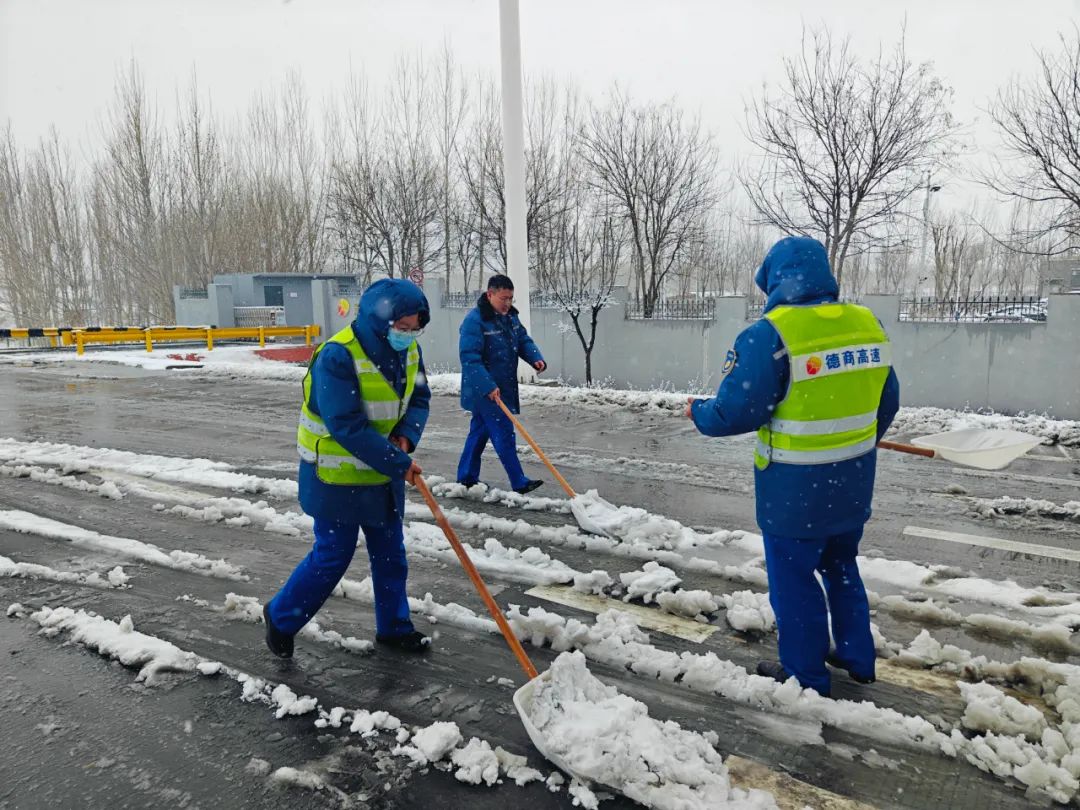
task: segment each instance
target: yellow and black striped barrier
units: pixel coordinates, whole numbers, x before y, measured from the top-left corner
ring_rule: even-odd
[[[65,345],[73,345],[69,342],[64,342],[64,336],[73,331],[70,327],[53,327],[49,328],[0,328],[0,339],[16,339],[27,340],[33,338],[49,338],[51,347],[56,347],[61,343]]]
[[[78,355],[83,355],[88,344],[144,343],[147,352],[152,352],[155,343],[165,343],[191,341],[205,342],[208,350],[213,350],[214,340],[258,340],[260,347],[265,346],[267,338],[280,337],[303,337],[306,345],[311,345],[314,338],[319,337],[322,331],[318,325],[300,326],[216,327],[169,326],[149,327],[113,327],[0,329],[0,339],[27,339],[41,337],[49,338],[51,346],[75,346]]]

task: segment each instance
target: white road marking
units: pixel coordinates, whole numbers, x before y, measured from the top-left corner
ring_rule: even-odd
[[[691,619],[665,613],[656,608],[651,608],[606,597],[583,593],[567,586],[538,586],[526,591],[526,595],[597,614],[610,609],[614,609],[630,614],[639,626],[655,630],[688,641],[700,643],[719,630],[716,626],[697,622]]]
[[[1056,559],[1080,562],[1080,550],[1013,541],[997,538],[926,528],[908,526],[903,531],[903,535],[935,540],[942,540],[957,543]]]

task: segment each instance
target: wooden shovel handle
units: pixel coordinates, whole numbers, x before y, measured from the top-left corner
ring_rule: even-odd
[[[510,627],[502,611],[494,600],[445,515],[422,477],[416,476],[416,484],[439,526],[447,538],[472,582],[499,628],[507,643],[530,680],[536,677],[538,673],[524,649]]]
[[[878,442],[877,447],[880,448],[916,455],[932,458],[936,457],[936,451],[930,449],[907,444],[882,440]]]
[[[576,497],[575,491],[558,471],[539,446],[501,399],[501,397],[496,397],[495,401],[504,412],[511,420],[514,425],[548,469],[571,499]]]

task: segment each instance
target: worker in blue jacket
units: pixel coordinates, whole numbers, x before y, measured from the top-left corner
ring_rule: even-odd
[[[429,414],[430,393],[417,339],[430,319],[430,307],[420,287],[405,279],[383,279],[372,284],[362,295],[355,320],[317,349],[303,384],[304,398],[298,426],[299,500],[303,511],[314,518],[314,545],[279,592],[264,608],[267,646],[279,657],[291,657],[294,636],[320,609],[349,567],[361,532],[367,548],[374,592],[377,643],[412,652],[425,652],[431,640],[412,626],[406,589],[407,565],[403,534],[405,483],[414,483],[421,470],[410,456],[419,442]]]
[[[838,302],[838,287],[821,242],[805,237],[788,237],[773,245],[756,275],[756,284],[768,295],[763,318],[742,331],[726,359],[716,397],[691,401],[686,412],[702,434],[722,437],[756,431],[755,472],[757,521],[763,533],[770,601],[777,618],[780,662],[762,661],[757,673],[783,681],[793,675],[800,684],[828,697],[832,685],[826,663],[847,671],[854,680],[867,684],[875,679],[875,653],[866,594],[856,562],[858,545],[870,515],[876,463],[876,443],[888,429],[899,408],[899,383],[891,365],[890,346],[879,321],[864,307]],[[837,648],[830,652],[829,622]]]
[[[477,305],[465,318],[460,328],[459,354],[462,371],[461,402],[463,409],[473,412],[470,429],[458,466],[457,482],[470,486],[479,482],[482,455],[489,438],[505,469],[513,490],[524,495],[542,485],[542,481],[529,479],[524,472],[517,454],[515,431],[512,422],[498,406],[499,398],[515,414],[520,412],[517,372],[519,357],[541,373],[547,368],[539,349],[519,320],[517,310],[513,307],[514,287],[512,280],[504,275],[495,275],[489,281],[487,290],[479,299]]]

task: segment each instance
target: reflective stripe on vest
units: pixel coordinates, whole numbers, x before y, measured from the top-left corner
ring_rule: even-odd
[[[318,477],[326,483],[344,485],[377,485],[387,483],[390,479],[362,462],[334,440],[322,419],[309,407],[311,386],[311,370],[322,345],[313,355],[303,386],[304,399],[298,423],[297,450],[302,460],[315,465]],[[404,396],[399,397],[393,387],[364,352],[350,325],[326,341],[343,345],[349,352],[353,360],[365,414],[372,426],[384,437],[388,437],[406,412],[416,384],[419,366],[419,350],[415,342],[408,348],[406,371],[406,384]]]
[[[834,303],[808,306],[781,306],[764,315],[778,331],[790,360],[789,391],[776,409],[769,424],[759,430],[754,463],[762,470],[771,462],[794,464],[825,464],[856,458],[872,451],[876,443],[877,413],[882,389],[892,361],[888,339],[873,313],[860,305]]]

